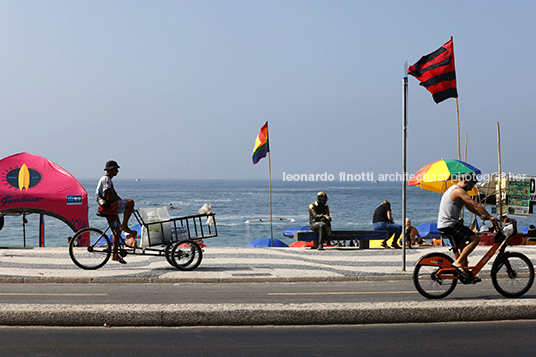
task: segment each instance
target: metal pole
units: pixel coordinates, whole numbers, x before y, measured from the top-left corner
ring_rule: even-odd
[[[270,246],[273,247],[273,228],[272,209],[272,198],[271,179],[271,162],[270,151],[268,151],[269,172],[269,196],[270,202],[270,227],[271,231],[270,242]]]
[[[500,220],[502,220],[503,214],[503,204],[502,183],[503,179],[501,163],[501,157],[500,136],[500,129],[499,122],[497,122],[497,130],[498,152],[498,167],[499,171],[498,192],[498,199],[499,197],[498,206],[498,216]]]
[[[406,182],[407,178],[406,155],[407,128],[407,90],[408,86],[407,67],[407,62],[405,68],[405,74],[403,78],[403,107],[402,105],[403,113],[403,168],[402,207],[402,232],[403,236],[402,243],[402,271],[406,271],[406,237],[405,233],[406,209]]]
[[[23,213],[23,246],[26,247],[26,228],[25,230],[26,224],[26,213]]]
[[[272,217],[272,162],[270,158],[270,151],[268,151],[268,171],[270,171],[268,180],[270,188],[270,247],[274,247],[274,231]]]
[[[458,98],[456,97],[456,104],[457,122],[457,133],[458,151],[458,160],[461,160],[461,155],[460,136],[460,128],[459,113]]]

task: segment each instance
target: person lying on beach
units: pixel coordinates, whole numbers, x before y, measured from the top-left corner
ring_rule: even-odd
[[[106,173],[99,181],[96,190],[99,214],[106,217],[110,226],[114,229],[112,261],[113,260],[123,264],[127,263],[119,256],[118,251],[120,239],[120,231],[123,231],[133,237],[137,237],[137,232],[128,228],[128,221],[134,210],[134,201],[130,199],[122,200],[118,195],[114,188],[112,180],[118,173],[120,168],[116,161],[111,160],[106,163],[105,169]],[[124,213],[123,223],[120,222],[118,214]]]

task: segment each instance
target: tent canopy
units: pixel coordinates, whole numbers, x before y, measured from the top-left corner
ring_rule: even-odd
[[[16,215],[32,213],[37,213],[52,216],[64,222],[75,232],[80,229],[88,226],[88,204],[86,191],[76,179],[65,170],[53,162],[43,157],[22,152],[0,160],[0,173],[2,185],[0,185],[0,215]]]

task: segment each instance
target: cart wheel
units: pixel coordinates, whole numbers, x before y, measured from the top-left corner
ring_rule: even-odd
[[[165,251],[165,256],[167,261],[170,265],[175,266],[173,262],[171,257],[173,245],[171,244],[170,244],[166,246]]]
[[[73,262],[80,268],[88,270],[95,270],[105,265],[111,256],[111,244],[109,239],[101,230],[93,228],[86,228],[78,231],[71,239],[69,245],[69,254]]]
[[[187,271],[193,270],[198,267],[202,260],[202,251],[198,243],[192,240],[184,240],[178,242],[174,245],[172,250],[171,257],[173,264],[177,269]]]

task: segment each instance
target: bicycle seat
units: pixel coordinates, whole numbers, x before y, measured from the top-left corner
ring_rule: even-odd
[[[449,240],[451,244],[451,248],[449,250],[456,252],[458,249],[452,236],[441,232],[441,238],[443,239],[447,239]]]

